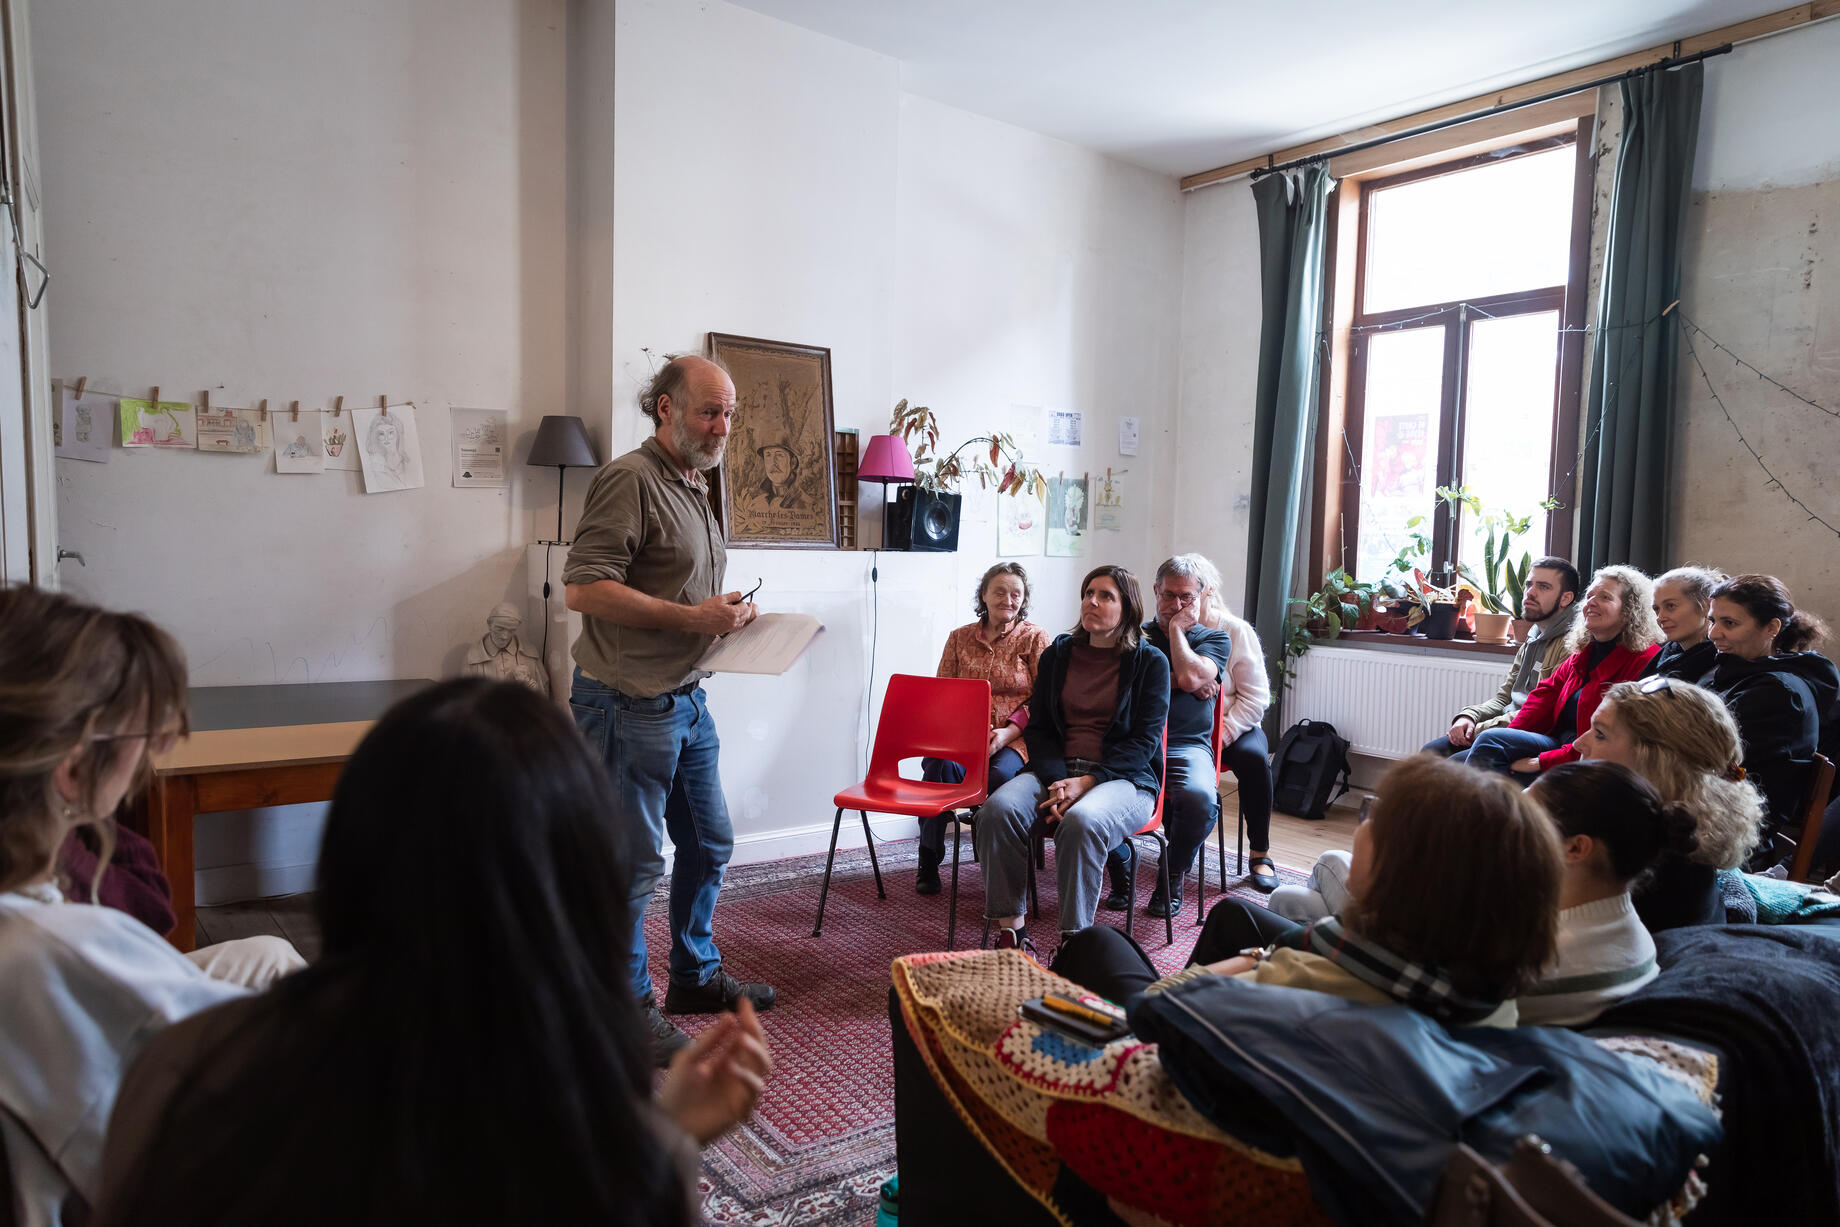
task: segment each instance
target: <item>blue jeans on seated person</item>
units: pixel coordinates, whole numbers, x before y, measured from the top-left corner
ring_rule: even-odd
[[[1421,747],[1421,752],[1448,758],[1465,752],[1454,745],[1447,735],[1430,742]]]
[[[989,759],[986,795],[993,794],[1023,770],[1025,764],[1020,754],[1013,748],[1005,746]],[[952,784],[962,783],[966,770],[958,763],[930,757],[922,759],[922,778],[929,781]],[[942,814],[919,819],[920,834],[919,846],[944,856],[944,832],[948,824],[948,815]]]
[[[1197,849],[1205,844],[1219,817],[1219,786],[1210,741],[1171,744],[1167,747],[1164,781],[1164,828],[1169,844],[1169,883],[1176,887],[1192,865]]]
[[[1510,775],[1522,782],[1533,781],[1539,774],[1512,772],[1511,765],[1517,760],[1536,756],[1559,747],[1562,743],[1551,736],[1513,728],[1495,728],[1480,733],[1469,749],[1452,756],[1452,761],[1464,762],[1482,769]]]
[[[669,963],[672,982],[699,986],[718,970],[722,958],[712,936],[713,909],[733,847],[732,827],[718,771],[719,739],[702,690],[645,698],[630,696],[575,670],[569,707],[589,746],[606,764],[614,785],[616,811],[608,818],[627,836],[634,870],[629,902],[634,914],[631,965],[633,992],[641,1001],[652,992],[643,917],[664,867],[662,848],[667,833],[674,846],[668,912],[672,942]]]
[[[1055,844],[1061,931],[1081,930],[1093,922],[1100,896],[1106,855],[1121,839],[1142,828],[1152,812],[1153,798],[1125,780],[1109,780],[1094,787],[1069,808],[1051,833]],[[986,917],[1001,918],[1025,913],[1030,831],[1047,788],[1035,774],[1025,771],[994,792],[978,812],[975,830],[979,858],[985,872]]]

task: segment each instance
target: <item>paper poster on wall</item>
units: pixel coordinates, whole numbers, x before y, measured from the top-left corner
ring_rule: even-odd
[[[1119,453],[1125,456],[1136,456],[1138,452],[1139,428],[1139,419],[1135,417],[1123,417],[1119,424]]]
[[[188,402],[161,401],[156,404],[144,399],[121,398],[119,402],[119,417],[123,447],[152,447],[166,449],[196,449],[195,408]]]
[[[315,474],[324,471],[325,463],[321,416],[319,412],[302,413],[296,422],[290,415],[278,415],[274,421],[276,441],[275,460],[277,474]]]
[[[1031,492],[1013,496],[998,496],[999,512],[997,530],[997,554],[1004,557],[1025,557],[1042,555],[1045,543],[1045,524],[1044,505]]]
[[[367,494],[421,488],[425,484],[421,449],[413,406],[403,405],[387,409],[354,409],[351,416],[354,439],[358,447]]]
[[[268,451],[270,444],[270,427],[257,410],[241,409],[203,410],[196,415],[198,447],[200,451],[224,454],[252,454]]]
[[[79,399],[72,389],[57,381],[54,385],[57,401],[54,417],[54,449],[56,457],[102,463],[108,462],[114,415],[109,412],[108,401],[98,394],[89,393]]]
[[[1096,531],[1122,531],[1123,507],[1121,477],[1127,470],[1114,471],[1108,468],[1105,476],[1100,482],[1093,501],[1093,526]]]
[[[1083,421],[1081,412],[1062,410],[1049,410],[1047,413],[1049,434],[1048,441],[1051,445],[1077,447],[1082,444],[1082,433]]]
[[[1086,477],[1070,478],[1062,476],[1048,479],[1046,554],[1051,557],[1078,557],[1086,554],[1088,484]]]
[[[499,410],[452,408],[451,413],[452,485],[459,488],[482,487],[503,487],[506,483],[505,457],[508,438],[508,412]]]
[[[354,437],[353,414],[341,413],[321,413],[321,436],[324,470],[360,471],[362,467]]]
[[[1007,431],[1015,442],[1016,449],[1024,459],[1032,460],[1040,456],[1046,444],[1045,415],[1042,406],[1013,403],[1009,407],[1006,424]]]

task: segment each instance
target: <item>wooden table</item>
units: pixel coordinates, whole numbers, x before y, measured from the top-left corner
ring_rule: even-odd
[[[167,938],[180,950],[191,950],[195,943],[193,820],[196,814],[330,800],[346,760],[378,717],[394,703],[432,683],[421,679],[238,687],[194,688],[190,690],[191,735],[154,761],[154,783],[128,819],[152,842],[172,889],[175,924]]]

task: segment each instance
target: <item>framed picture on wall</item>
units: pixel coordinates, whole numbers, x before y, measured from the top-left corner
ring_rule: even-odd
[[[837,548],[838,534],[830,351],[826,348],[714,333],[709,333],[709,355],[726,367],[736,388],[737,412],[718,480],[718,512],[729,546],[773,548]]]

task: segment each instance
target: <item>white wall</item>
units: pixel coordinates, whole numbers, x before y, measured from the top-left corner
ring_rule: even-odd
[[[1084,411],[1088,446],[1042,456],[1051,473],[1130,467],[1126,528],[1105,555],[1138,567],[1153,565],[1167,535],[1167,423],[1173,414],[1182,210],[1172,181],[1065,144],[903,94],[895,61],[717,1],[622,0],[617,28],[612,433],[621,449],[637,443],[646,428],[633,403],[652,353],[698,350],[711,330],[831,347],[837,426],[879,433],[899,396],[933,406],[949,444],[996,426],[1013,403]],[[860,772],[866,752],[872,557],[862,553],[731,550],[728,575],[736,586],[761,578],[767,607],[814,612],[828,627],[806,661],[780,679],[718,678],[708,686],[724,736],[723,773],[737,827],[739,860],[823,848],[834,792]],[[875,676],[932,671],[946,631],[969,618],[972,584],[995,556],[994,496],[971,497],[957,555],[882,554]],[[1071,623],[1077,579],[1093,560],[1024,560],[1041,580],[1034,617],[1056,630]],[[1143,419],[1142,455],[1120,461],[1115,424],[1128,412]],[[878,541],[879,520],[863,516],[863,540]],[[905,836],[912,822],[888,819],[882,829]],[[684,88],[684,63],[694,62],[696,88]]]
[[[449,489],[448,406],[508,408],[521,448],[540,414],[565,411],[565,5],[562,0],[433,0],[335,5],[173,0],[157,5],[58,0],[33,8],[47,223],[53,373],[107,391],[186,397],[208,388],[217,404],[372,404],[380,392],[417,403],[429,488],[367,497],[357,473],[275,477],[270,458],[113,451],[108,465],[58,461],[62,544],[85,554],[89,568],[64,567],[65,586],[81,596],[146,612],[180,636],[197,685],[222,685],[441,675],[493,604],[525,593],[523,543],[553,532],[554,476],[514,466],[507,490]],[[200,822],[201,900],[221,885],[212,866],[256,860],[296,866],[255,886],[297,888],[317,838],[312,809],[261,824],[225,816]]]
[[[1840,127],[1834,123],[1834,81],[1840,77],[1840,20],[1747,45],[1708,63],[1682,287],[1682,310],[1711,336],[1796,392],[1840,413],[1840,147]],[[1840,542],[1772,489],[1721,413],[1683,344],[1677,387],[1680,427],[1674,459],[1676,544],[1678,556],[1736,571],[1762,571],[1780,576],[1802,604],[1832,621],[1840,616]],[[1831,460],[1840,441],[1840,421],[1764,384],[1694,335],[1710,379],[1746,437],[1790,490],[1830,523],[1840,524],[1840,483]]]
[[[1220,569],[1225,597],[1234,611],[1243,610],[1251,482],[1251,445],[1256,395],[1261,314],[1257,217],[1248,181],[1240,180],[1191,192],[1184,199],[1186,238],[1182,290],[1177,489],[1174,523],[1176,548],[1206,553]]]

